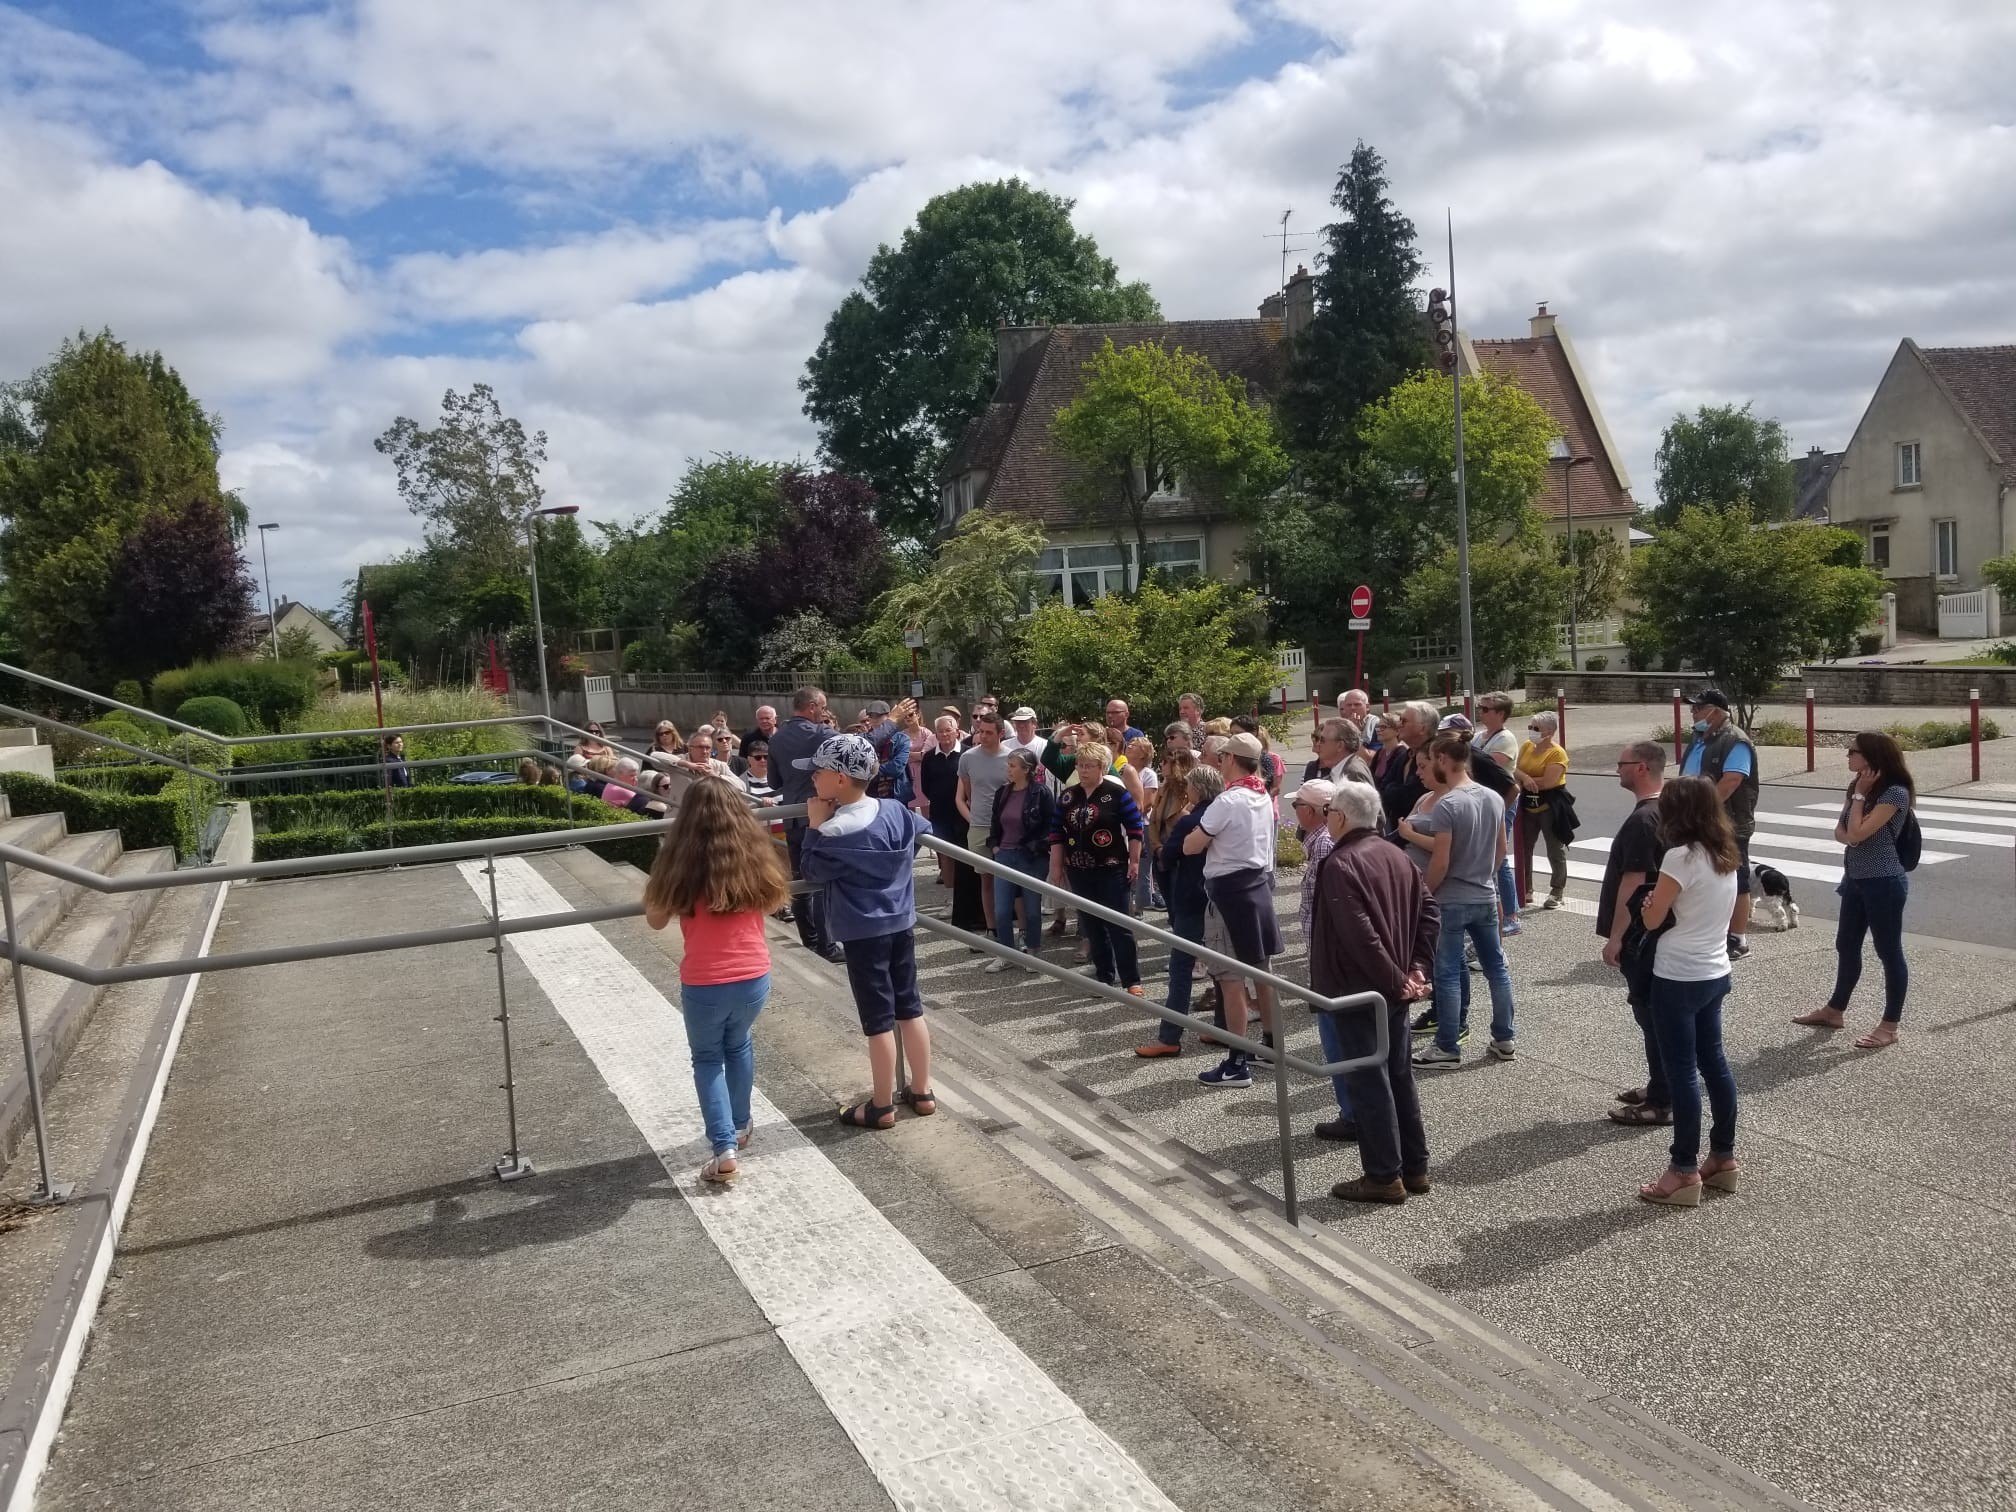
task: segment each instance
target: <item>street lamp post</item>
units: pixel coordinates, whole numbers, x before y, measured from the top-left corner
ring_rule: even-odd
[[[1589,455],[1567,457],[1564,473],[1564,495],[1569,564],[1571,571],[1570,613],[1571,669],[1579,672],[1578,579],[1578,555],[1575,537],[1572,498],[1572,481],[1574,469],[1578,466],[1592,464],[1595,458]]]
[[[269,619],[269,631],[273,656],[277,663],[279,657],[277,634],[277,623],[270,583],[270,568],[267,551],[267,532],[277,530],[279,524],[270,522],[257,525],[262,557],[262,569]]]
[[[523,518],[528,534],[532,599],[535,623],[535,654],[538,666],[540,688],[546,735],[550,739],[552,735],[552,718],[537,571],[537,521],[540,516],[575,515],[578,511],[579,505],[559,505],[530,510]]]

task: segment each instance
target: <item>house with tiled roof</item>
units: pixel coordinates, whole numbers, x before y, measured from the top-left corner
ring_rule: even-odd
[[[1831,516],[1831,490],[1845,458],[1845,452],[1828,452],[1822,447],[1812,446],[1805,456],[1793,460],[1793,518],[1827,524]]]
[[[1939,599],[1982,591],[1981,563],[2016,548],[2016,345],[1926,348],[1907,338],[1900,343],[1858,424],[1831,490],[1831,522],[1863,536],[1868,564],[1884,574],[1897,598],[1897,622],[1901,628],[1939,633]]]
[[[1263,302],[1257,318],[1002,328],[998,331],[998,386],[991,403],[970,425],[940,474],[940,528],[949,530],[972,509],[1013,509],[1040,524],[1049,543],[1036,570],[1048,594],[1078,604],[1138,582],[1137,546],[1115,522],[1086,518],[1084,478],[1051,437],[1051,420],[1078,392],[1084,366],[1109,338],[1118,347],[1150,341],[1207,357],[1219,373],[1242,378],[1254,403],[1271,401],[1286,375],[1286,342],[1314,316],[1314,280],[1299,268],[1282,293]],[[1465,372],[1489,371],[1511,378],[1536,399],[1560,427],[1557,459],[1536,502],[1552,534],[1563,534],[1571,517],[1577,530],[1611,533],[1625,546],[1635,506],[1625,465],[1568,335],[1543,304],[1523,338],[1458,342]],[[1243,577],[1247,529],[1203,483],[1176,478],[1150,504],[1147,562],[1177,576]]]

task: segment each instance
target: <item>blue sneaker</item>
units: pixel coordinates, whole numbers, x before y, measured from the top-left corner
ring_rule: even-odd
[[[1230,1056],[1212,1069],[1199,1074],[1198,1081],[1209,1087],[1224,1089],[1248,1088],[1253,1084],[1248,1064],[1242,1057]]]

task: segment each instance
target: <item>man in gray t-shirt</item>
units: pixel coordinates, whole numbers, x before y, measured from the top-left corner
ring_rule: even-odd
[[[979,714],[974,719],[974,744],[960,755],[958,766],[958,803],[969,825],[969,848],[984,854],[997,792],[1006,783],[1009,752],[997,714]]]
[[[1446,730],[1434,737],[1428,748],[1438,798],[1430,809],[1405,821],[1402,834],[1412,842],[1426,844],[1430,852],[1426,880],[1442,914],[1435,961],[1436,1043],[1413,1054],[1417,1066],[1452,1065],[1460,1062],[1461,1010],[1468,983],[1464,955],[1465,938],[1471,941],[1490,991],[1493,1012],[1489,1053],[1496,1059],[1511,1061],[1515,1054],[1511,982],[1502,951],[1496,873],[1505,849],[1504,807],[1496,794],[1470,779],[1470,744],[1464,734]]]

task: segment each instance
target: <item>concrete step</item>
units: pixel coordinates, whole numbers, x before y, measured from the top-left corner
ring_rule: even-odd
[[[44,1418],[44,1407],[60,1410],[74,1334],[90,1324],[117,1230],[158,1105],[155,1096],[180,1029],[189,986],[187,977],[122,983],[106,989],[68,1057],[60,1083],[48,1090],[46,1112],[54,1177],[72,1188],[63,1204],[14,1211],[0,1234],[0,1423],[0,1506],[16,1506],[19,1473],[32,1445],[37,1458],[54,1432],[55,1417]],[[166,891],[126,953],[129,960],[179,959],[199,955],[218,894],[216,886]],[[25,1193],[37,1170],[32,1146],[0,1180],[0,1208]]]
[[[1249,1473],[1265,1475],[1273,1454],[1305,1454],[1309,1417],[1347,1423],[1346,1436],[1367,1451],[1359,1470],[1394,1496],[1446,1496],[1465,1506],[1741,1511],[1802,1505],[1760,1479],[1314,1224],[1291,1228],[1273,1198],[1187,1147],[1141,1128],[1123,1111],[951,1011],[933,1014],[934,1078],[950,1111],[1138,1259],[1130,1297],[1119,1302],[1067,1295],[1083,1350],[1126,1357],[1147,1377],[1168,1379],[1209,1429],[1220,1433],[1204,1403],[1233,1376],[1255,1381],[1255,1414],[1234,1437]],[[544,860],[608,900],[636,887],[635,874],[616,878],[595,858],[570,852]],[[773,971],[845,995],[830,971],[773,938]],[[1410,1459],[1420,1467],[1420,1481],[1394,1480],[1393,1465]],[[1332,1505],[1313,1491],[1287,1505]]]
[[[100,968],[120,962],[161,895],[155,892],[103,894],[81,889],[38,947],[65,960]],[[60,1079],[67,1057],[88,1024],[105,989],[28,968],[23,973],[37,1067],[47,1095]],[[0,1033],[0,1171],[10,1166],[33,1125],[19,1033]],[[170,848],[121,853],[100,869],[111,875],[124,876],[173,870],[177,859]],[[0,982],[0,1022],[16,1023],[13,981]]]
[[[67,835],[66,818],[59,812],[13,817],[10,810],[4,821],[0,821],[0,843],[46,855],[51,846]],[[10,880],[35,875],[27,869],[10,863],[8,870]]]
[[[10,873],[16,928],[24,946],[38,949],[88,888],[41,873],[25,866],[16,866]],[[123,851],[117,831],[101,831],[78,835],[61,834],[63,815],[36,816],[55,820],[59,833],[45,845],[36,848],[48,859],[104,875],[113,867]]]
[[[1310,1222],[1291,1228],[1275,1199],[1186,1146],[1137,1126],[1121,1108],[1012,1051],[955,1013],[934,1017],[938,1079],[956,1105],[988,1118],[990,1131],[1033,1172],[1071,1192],[1094,1216],[1162,1258],[1193,1256],[1251,1295],[1267,1331],[1284,1327],[1320,1341],[1339,1366],[1372,1380],[1421,1422],[1416,1442],[1472,1485],[1494,1473],[1512,1483],[1493,1490],[1492,1505],[1511,1505],[1522,1495],[1540,1495],[1548,1505],[1688,1509],[1786,1508],[1802,1504],[1704,1445],[1692,1442],[1586,1378],[1540,1355],[1479,1317]]]

